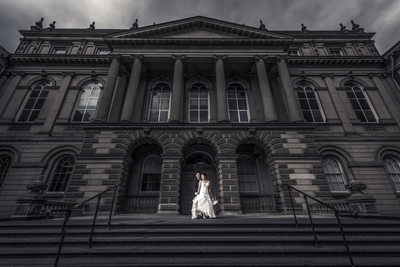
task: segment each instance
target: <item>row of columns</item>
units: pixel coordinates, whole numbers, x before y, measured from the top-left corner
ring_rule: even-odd
[[[174,66],[173,83],[171,95],[170,116],[170,122],[177,122],[182,121],[182,108],[184,91],[183,78],[183,60],[186,56],[171,56],[174,60]],[[138,92],[143,61],[143,56],[133,56],[133,61],[131,73],[128,86],[126,92],[120,121],[129,122],[133,121],[133,115],[134,107]],[[293,122],[302,121],[302,117],[291,82],[285,58],[277,57],[277,66],[283,91],[283,96],[288,114],[289,122]],[[256,56],[255,58],[256,68],[262,100],[266,121],[277,121],[278,117],[272,91],[265,66],[264,57]],[[107,122],[115,86],[120,67],[120,56],[114,56],[109,68],[107,81],[105,86],[95,114],[95,121]],[[224,64],[225,56],[214,56],[215,62],[216,87],[217,105],[217,122],[228,122],[228,112],[226,92],[226,86]]]

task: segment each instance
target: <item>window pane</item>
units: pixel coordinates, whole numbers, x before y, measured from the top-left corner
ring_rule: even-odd
[[[307,101],[305,98],[303,101],[303,99],[299,101],[300,103],[300,105],[301,109],[308,110],[309,108],[309,106]]]
[[[309,102],[310,108],[315,110],[319,110],[319,107],[316,100],[314,99],[310,99]]]
[[[160,122],[167,122],[168,120],[168,111],[160,111]]]
[[[310,111],[304,110],[303,113],[304,119],[308,122],[312,122],[314,121],[312,115]]]
[[[200,111],[200,122],[208,122],[208,111]]]
[[[161,109],[168,110],[169,108],[169,99],[162,99],[161,102]]]
[[[230,111],[231,110],[237,110],[237,106],[236,99],[229,99],[228,101]]]
[[[25,109],[29,109],[33,108],[35,101],[35,99],[33,98],[29,98],[25,106]]]
[[[150,114],[150,122],[157,122],[158,120],[158,111],[151,111]]]
[[[238,114],[237,111],[230,111],[230,121],[233,122],[239,122]]]
[[[78,109],[75,113],[75,115],[73,119],[73,121],[81,121],[83,117],[83,115],[81,111],[79,110]]]
[[[196,111],[190,111],[190,121],[193,122],[198,122],[198,112]]]
[[[34,121],[38,116],[40,112],[40,110],[33,110],[28,120],[29,121]]]
[[[208,110],[208,99],[201,99],[200,102],[200,109],[203,110]]]
[[[240,111],[240,121],[243,122],[247,122],[248,120],[247,111]]]
[[[238,99],[238,106],[240,110],[247,110],[247,108],[246,101],[243,99]]]

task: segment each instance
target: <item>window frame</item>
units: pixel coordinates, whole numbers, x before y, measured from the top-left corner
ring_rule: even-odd
[[[4,158],[8,157],[9,158],[9,162],[6,170],[2,174],[0,171],[0,189],[1,189],[5,181],[9,174],[10,170],[11,167],[14,159],[13,156],[8,153],[4,151],[1,151],[0,154],[0,159],[4,157]]]
[[[388,176],[390,180],[394,190],[397,196],[400,196],[400,158],[397,154],[391,153],[387,153],[382,157],[385,168],[386,173]],[[399,169],[399,172],[393,173],[389,172],[389,170],[387,162],[387,158],[391,157],[397,164]],[[392,175],[397,175],[399,180],[399,182],[397,183],[393,180]]]
[[[230,123],[250,123],[251,119],[250,109],[249,105],[248,96],[246,88],[242,83],[238,82],[231,82],[227,87],[226,91],[227,103],[228,115],[228,119]],[[245,97],[247,116],[248,120],[246,121],[240,121],[240,111],[245,111],[240,109],[239,108],[237,94],[237,87],[235,87],[235,96],[237,108],[235,111],[238,113],[238,117],[239,121],[235,122],[232,122],[231,119],[230,112],[231,110],[229,104],[229,91],[231,87],[234,84],[239,84],[244,92],[245,93]]]
[[[67,54],[67,51],[68,47],[60,46],[55,46],[57,47],[53,47],[52,54],[58,55],[62,55]],[[61,52],[63,53],[58,53]]]
[[[161,182],[162,168],[162,164],[163,160],[161,156],[159,154],[155,153],[149,153],[143,157],[143,159],[141,163],[140,177],[140,181],[138,186],[138,190],[139,194],[146,195],[158,194],[161,190]],[[146,161],[153,157],[157,157],[161,162],[160,179],[160,188],[158,191],[142,190],[144,179],[144,169]]]
[[[288,56],[298,56],[302,55],[300,53],[300,49],[288,49],[287,54],[288,52]],[[296,53],[293,53],[294,52]]]
[[[347,189],[346,190],[346,185],[348,185],[349,181],[347,177],[347,174],[341,160],[336,156],[331,154],[326,154],[328,155],[324,155],[322,160],[321,162],[322,168],[326,177],[329,189],[333,196],[334,195],[347,195],[351,192]],[[342,191],[333,191],[331,185],[331,184],[328,178],[328,175],[340,175],[342,179],[343,183],[345,189]],[[337,172],[333,173],[327,173],[325,170],[324,165],[324,161],[326,158],[330,158],[335,161],[339,168],[340,172],[338,174]]]
[[[45,193],[48,196],[65,196],[68,190],[69,185],[71,181],[71,178],[75,169],[76,163],[76,158],[73,154],[67,153],[58,156],[52,163],[52,165],[50,171],[47,175],[47,179],[46,181],[47,187]],[[73,166],[69,176],[68,181],[65,186],[65,191],[49,191],[49,189],[52,183],[57,166],[61,160],[62,160],[66,157],[72,157],[73,159]]]
[[[344,56],[344,54],[342,48],[334,47],[330,47],[329,46],[328,51],[329,56]],[[339,52],[339,54],[333,53],[333,51],[338,52]]]
[[[28,91],[25,95],[24,99],[21,104],[13,120],[17,123],[35,123],[39,117],[43,107],[44,106],[51,89],[54,87],[54,82],[48,79],[41,79],[37,81],[36,81],[29,86],[29,90]],[[45,86],[43,86],[35,100],[35,101],[27,118],[29,118],[27,120],[21,121],[20,122],[20,118],[30,98],[33,91],[36,86],[42,83],[42,82],[46,82],[49,83]],[[33,108],[37,102],[38,98],[39,98],[42,91],[46,86],[48,88],[46,89],[48,92],[36,118],[32,121],[28,120],[32,113],[32,111],[35,109]]]
[[[259,194],[261,193],[261,189],[260,187],[258,170],[256,162],[252,156],[246,153],[240,153],[237,159],[236,163],[238,179],[239,194],[245,195],[248,194]],[[254,169],[255,177],[255,181],[256,191],[242,191],[240,188],[240,184],[241,184],[240,180],[239,171],[239,166],[238,162],[240,159],[241,158],[247,158],[252,161],[252,162]]]
[[[70,117],[69,121],[73,123],[89,123],[93,121],[95,112],[96,112],[99,102],[103,92],[103,84],[101,81],[95,80],[91,80],[83,83],[79,88],[79,92],[77,96],[73,111]],[[93,117],[91,120],[85,121],[78,121],[74,120],[75,115],[78,109],[79,103],[80,100],[83,93],[84,93],[84,89],[82,88],[92,83],[100,84],[99,87],[100,92],[97,101],[96,105],[96,109],[94,110]],[[86,105],[84,110],[86,111],[87,109],[87,105]],[[93,87],[91,92],[92,92],[94,87]],[[86,112],[83,114],[84,115]]]
[[[189,101],[188,106],[188,122],[191,123],[201,123],[201,124],[210,122],[210,99],[210,91],[208,87],[205,83],[201,82],[194,82],[189,90],[188,97]],[[199,121],[194,122],[190,120],[192,119],[191,118],[190,114],[191,110],[190,106],[191,96],[192,90],[194,86],[198,85],[199,84],[203,85],[206,89],[207,93],[207,111],[208,115],[207,117],[207,121],[203,122],[200,121],[200,106],[200,102],[199,104],[201,98],[199,97],[197,98],[198,102],[199,105],[197,110],[196,110],[198,113],[198,117]]]
[[[349,101],[350,106],[356,117],[359,122],[363,123],[372,124],[379,123],[379,118],[369,98],[368,94],[364,91],[364,87],[360,84],[356,82],[350,81],[344,84],[344,85],[346,96]],[[374,117],[375,121],[368,121],[366,116],[364,110],[361,105],[358,97],[353,88],[358,87],[363,95],[364,98],[368,105],[369,109]],[[357,115],[356,111],[351,103],[351,99],[356,99],[359,106],[360,107],[361,107],[360,111],[361,111],[366,121],[362,121]],[[350,89],[353,94],[354,94],[355,98],[350,98],[347,93]]]
[[[161,81],[156,83],[152,86],[152,87],[150,91],[150,95],[149,99],[147,119],[149,123],[168,123],[170,118],[171,109],[172,95],[172,88],[169,82],[165,81]],[[160,121],[160,112],[161,100],[158,109],[158,120],[156,121],[151,121],[151,116],[153,99],[154,89],[155,91],[160,84],[164,84],[168,86],[169,90],[169,101],[168,112],[167,121]]]
[[[295,83],[294,89],[296,93],[296,97],[304,120],[309,123],[325,123],[327,122],[325,114],[317,92],[316,93],[315,87],[312,83],[305,81],[300,81]],[[313,113],[311,107],[307,93],[305,89],[306,87],[310,87],[315,97],[315,99],[317,103],[319,112],[320,112],[322,119],[322,121],[315,121],[315,118]],[[307,103],[309,108],[310,109],[306,110],[310,112],[313,119],[313,121],[306,121],[303,111],[303,109],[301,106],[300,100],[297,92],[301,90],[304,94],[305,92]],[[303,89],[298,89],[298,88],[302,88]]]

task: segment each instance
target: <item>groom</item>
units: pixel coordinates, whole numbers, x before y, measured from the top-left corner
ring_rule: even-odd
[[[192,219],[197,218],[198,218],[197,209],[197,204],[198,206],[197,200],[197,196],[198,186],[201,179],[201,173],[198,171],[197,170],[193,181],[194,191],[195,197],[193,198],[192,207]]]

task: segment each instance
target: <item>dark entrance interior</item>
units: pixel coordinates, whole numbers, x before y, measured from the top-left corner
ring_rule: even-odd
[[[180,196],[180,213],[186,215],[191,214],[192,201],[194,197],[195,189],[194,180],[195,176],[195,172],[198,171],[207,173],[207,179],[211,181],[211,188],[214,198],[218,199],[219,195],[218,184],[216,174],[216,167],[213,153],[209,147],[205,145],[192,145],[186,152],[184,161],[182,165],[181,189]]]

